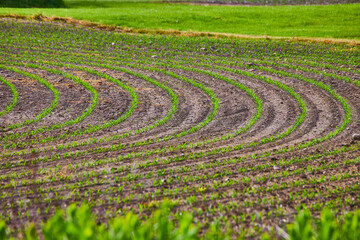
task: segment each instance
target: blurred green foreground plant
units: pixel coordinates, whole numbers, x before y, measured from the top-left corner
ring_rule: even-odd
[[[316,220],[311,214],[309,210],[303,210],[296,216],[295,221],[288,226],[288,230],[289,236],[291,240],[356,240],[360,239],[360,210],[353,212],[349,212],[342,216],[343,217],[342,221],[336,218],[335,214],[328,209],[326,207],[321,213],[320,220]]]
[[[195,224],[191,213],[185,212],[175,215],[170,213],[171,204],[165,202],[160,208],[153,213],[150,217],[145,220],[140,219],[139,216],[131,212],[128,213],[124,216],[120,216],[111,220],[106,224],[97,224],[95,215],[93,215],[89,206],[85,204],[80,207],[71,204],[66,210],[66,214],[63,210],[57,210],[55,214],[45,223],[41,224],[41,233],[38,234],[33,224],[28,226],[22,233],[24,239],[31,240],[39,239],[40,234],[42,239],[54,240],[58,239],[65,240],[83,240],[98,239],[105,240],[109,239],[128,240],[143,240],[147,239],[168,240],[188,240],[199,239],[199,231],[201,228],[201,224]],[[219,227],[219,223],[215,222],[209,227],[209,231],[205,235],[205,239],[228,239],[228,233],[222,233]],[[9,229],[6,228],[6,223],[0,220],[0,240],[7,239],[11,239],[9,235]]]
[[[110,220],[107,224],[97,224],[95,215],[93,215],[89,206],[85,204],[79,207],[74,204],[69,206],[65,211],[61,210],[57,210],[54,216],[50,218],[47,222],[42,224],[40,233],[36,230],[35,225],[31,224],[22,232],[22,238],[28,240],[37,240],[41,234],[41,239],[50,240],[88,240],[95,239],[106,240],[110,239],[125,240],[146,240],[150,239],[165,240],[227,239],[231,239],[231,231],[222,229],[218,221],[216,221],[209,226],[207,231],[201,238],[199,235],[201,224],[195,224],[192,214],[188,212],[174,215],[170,212],[171,204],[166,202],[146,220],[141,219],[137,214],[130,212],[123,216],[120,216]],[[303,210],[295,217],[295,221],[287,226],[288,239],[293,240],[356,240],[360,239],[360,210],[353,212],[346,213],[341,221],[328,209],[324,209],[321,214],[320,220],[316,220],[311,214],[310,210]],[[7,239],[12,239],[4,221],[0,221],[0,240]],[[270,233],[271,237],[266,232],[262,239],[274,239],[279,237],[274,233]]]

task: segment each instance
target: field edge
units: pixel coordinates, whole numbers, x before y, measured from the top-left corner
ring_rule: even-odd
[[[295,42],[307,42],[329,44],[343,45],[354,46],[360,46],[360,40],[352,39],[329,38],[307,37],[289,37],[267,36],[247,35],[228,33],[208,32],[190,31],[186,31],[158,29],[146,29],[123,27],[112,25],[105,24],[84,20],[80,20],[70,17],[61,17],[53,15],[54,16],[49,17],[42,14],[27,15],[11,14],[0,14],[0,18],[6,18],[21,19],[34,20],[48,22],[60,22],[78,26],[95,28],[103,30],[111,31],[115,31],[125,33],[137,34],[146,35],[166,35],[171,36],[194,37],[207,37],[216,38],[239,39],[252,39],[275,40],[281,40]]]

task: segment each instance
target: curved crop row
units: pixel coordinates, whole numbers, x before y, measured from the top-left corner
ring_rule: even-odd
[[[13,96],[12,98],[12,102],[7,105],[6,106],[4,110],[0,111],[0,117],[10,112],[17,103],[18,101],[18,93],[14,85],[10,82],[4,78],[0,77],[0,81],[10,88],[11,91]]]

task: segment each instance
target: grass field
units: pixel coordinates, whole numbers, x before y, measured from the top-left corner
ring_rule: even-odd
[[[248,35],[296,37],[339,38],[360,39],[360,4],[308,6],[257,6],[253,7],[241,6],[209,6],[163,3],[125,3],[109,1],[67,1],[69,8],[63,9],[10,9],[4,8],[0,9],[0,14],[10,14],[33,15],[39,13],[50,16],[72,17],[78,19],[107,24],[138,29],[174,29],[184,31],[190,30],[194,31],[228,33]]]

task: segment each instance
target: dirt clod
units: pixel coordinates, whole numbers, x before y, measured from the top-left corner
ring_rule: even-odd
[[[353,134],[352,137],[353,140],[358,141],[360,140],[360,134]]]

